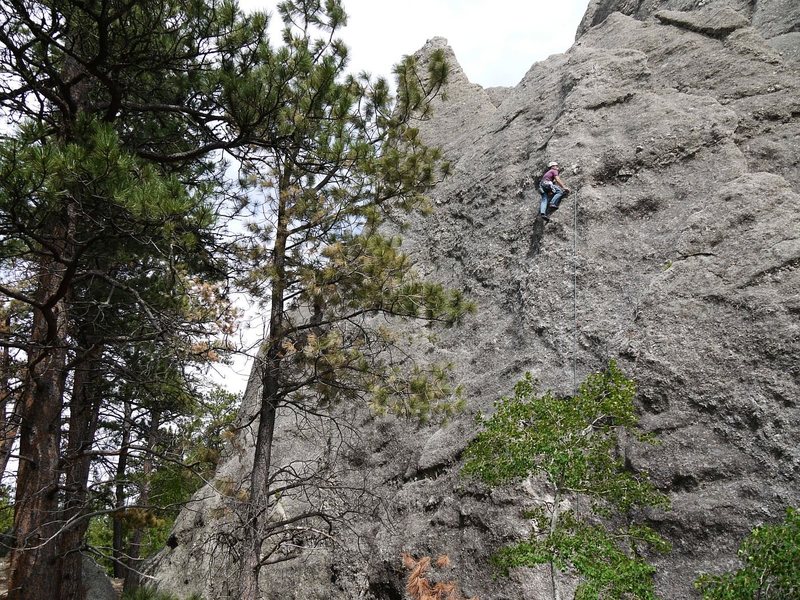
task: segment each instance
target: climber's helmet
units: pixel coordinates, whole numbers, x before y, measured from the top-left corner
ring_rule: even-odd
[[[558,162],[554,161],[548,164],[548,168],[559,168],[559,166]]]

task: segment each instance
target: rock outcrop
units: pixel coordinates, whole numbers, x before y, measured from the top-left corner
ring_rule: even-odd
[[[92,559],[84,556],[83,559],[83,582],[86,592],[86,596],[87,600],[117,600],[118,594],[114,588],[110,579],[103,569]]]
[[[697,597],[691,583],[698,573],[735,567],[737,545],[754,525],[779,520],[787,506],[800,504],[800,143],[800,5],[793,1],[592,0],[573,49],[534,65],[515,88],[487,90],[468,82],[451,51],[452,75],[449,96],[422,130],[428,142],[442,146],[455,170],[433,193],[436,211],[408,231],[406,245],[428,275],[467,291],[479,308],[465,327],[440,333],[435,354],[453,362],[469,403],[466,411],[445,425],[424,428],[355,410],[347,417],[356,427],[339,439],[344,476],[365,478],[378,499],[382,517],[364,509],[332,548],[309,552],[305,561],[265,570],[265,598],[342,599],[404,599],[401,552],[423,555],[447,554],[465,595],[496,600],[546,597],[549,584],[536,569],[516,569],[508,579],[492,580],[488,557],[501,546],[528,533],[522,513],[542,491],[529,484],[489,492],[459,476],[459,455],[475,433],[474,413],[487,410],[528,370],[547,388],[568,394],[577,380],[614,358],[638,382],[642,424],[663,442],[654,450],[632,445],[625,450],[631,466],[646,471],[672,498],[673,510],[646,515],[652,524],[675,545],[671,554],[656,558],[658,593],[673,600]],[[170,548],[160,555],[154,575],[170,591],[225,597],[224,572],[216,571],[210,548],[225,537],[219,498],[206,489],[178,520]],[[546,226],[537,219],[535,181],[551,158],[568,166],[563,178],[576,190]],[[308,457],[332,429],[304,437],[293,420],[281,433],[279,455]],[[216,478],[237,479],[248,469],[247,431]],[[447,45],[438,38],[420,52]],[[258,394],[254,383],[247,392],[250,403]]]

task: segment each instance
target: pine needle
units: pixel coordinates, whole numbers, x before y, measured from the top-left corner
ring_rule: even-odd
[[[432,585],[426,574],[431,567],[431,557],[427,556],[417,559],[408,553],[402,553],[402,559],[404,568],[409,571],[406,583],[406,591],[413,600],[479,600],[478,597],[466,599],[461,595],[456,584],[450,581],[436,583]],[[443,554],[436,559],[435,566],[440,569],[449,568],[451,564],[449,557]]]

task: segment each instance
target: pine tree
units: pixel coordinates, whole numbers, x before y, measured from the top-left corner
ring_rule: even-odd
[[[186,342],[206,336],[202,322],[187,312],[176,292],[199,276],[216,278],[214,228],[221,183],[213,153],[257,146],[277,109],[276,97],[261,93],[262,78],[252,57],[265,46],[266,17],[243,18],[230,3],[96,0],[52,3],[11,0],[0,5],[0,70],[0,103],[14,130],[0,143],[0,232],[1,292],[32,310],[28,325],[6,337],[4,346],[21,350],[27,359],[18,406],[20,457],[16,483],[15,528],[18,543],[12,554],[10,598],[80,597],[80,569],[75,548],[81,529],[65,522],[80,523],[85,497],[87,466],[103,381],[111,372],[126,370],[114,360],[120,347],[174,339],[178,329]],[[62,416],[68,402],[71,414],[65,453],[62,457]]]
[[[441,176],[443,165],[438,151],[424,146],[413,123],[427,113],[430,100],[443,84],[448,70],[441,51],[433,55],[425,68],[409,56],[396,68],[398,95],[395,103],[386,81],[345,74],[348,49],[334,37],[346,18],[339,2],[283,2],[279,9],[285,24],[283,47],[276,52],[280,63],[292,76],[285,89],[285,107],[275,124],[288,143],[251,157],[242,176],[260,196],[267,223],[253,223],[254,244],[247,252],[254,266],[247,281],[253,294],[267,299],[270,309],[268,334],[257,359],[261,390],[254,463],[241,533],[240,593],[245,600],[259,598],[259,576],[262,566],[298,555],[283,543],[289,531],[329,531],[337,515],[313,505],[304,513],[271,519],[278,495],[294,490],[299,483],[271,461],[277,412],[289,404],[295,412],[313,412],[334,402],[360,400],[376,409],[424,419],[434,412],[452,410],[457,402],[444,367],[402,369],[389,351],[399,345],[386,320],[411,319],[452,324],[471,308],[459,294],[422,280],[415,272],[411,260],[401,250],[399,237],[386,234],[386,220],[426,206],[425,190]]]
[[[12,554],[11,600],[81,596],[78,550],[86,527],[87,479],[91,461],[100,454],[116,454],[123,475],[134,431],[121,428],[118,447],[99,451],[94,438],[113,402],[132,408],[142,398],[117,392],[126,386],[168,397],[186,393],[185,365],[214,353],[213,338],[230,328],[229,316],[215,310],[225,304],[225,247],[218,235],[223,207],[230,213],[242,208],[223,176],[222,154],[235,157],[274,218],[271,228],[255,224],[254,245],[243,254],[255,262],[246,283],[270,305],[270,330],[259,358],[263,391],[257,448],[242,543],[245,598],[256,595],[259,569],[271,556],[263,542],[282,525],[271,522],[266,532],[263,517],[277,490],[270,458],[276,409],[287,402],[305,408],[344,399],[371,399],[374,408],[422,418],[454,407],[446,368],[401,370],[387,355],[398,342],[377,316],[453,323],[470,307],[460,296],[418,278],[397,237],[386,234],[385,220],[425,206],[424,190],[442,173],[440,155],[422,144],[412,119],[424,117],[448,70],[441,53],[435,53],[425,71],[409,57],[398,68],[398,102],[385,81],[345,75],[347,48],[334,36],[346,19],[340,1],[282,2],[278,10],[286,25],[281,46],[269,43],[266,14],[241,15],[232,2],[155,0],[67,0],[59,3],[10,0],[0,7],[0,70],[0,105],[14,127],[0,142],[0,293],[28,308],[28,323],[4,336],[4,347],[18,349],[26,359],[19,398],[20,452],[15,505],[16,548]],[[117,488],[117,503],[125,503],[125,490]],[[162,368],[157,356],[171,358]]]
[[[19,423],[17,418],[18,412],[18,406],[21,396],[21,382],[24,378],[24,364],[18,349],[3,343],[0,361],[0,480],[8,475],[7,470],[13,447],[16,440]],[[5,304],[0,311],[0,318],[3,322],[0,326],[0,334],[3,339],[10,339],[21,334],[20,329],[28,319],[28,311],[26,306],[14,301]]]

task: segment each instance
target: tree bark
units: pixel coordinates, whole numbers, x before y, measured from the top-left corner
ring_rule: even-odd
[[[129,445],[131,440],[132,418],[132,407],[130,401],[126,400],[124,406],[124,413],[122,427],[122,437],[119,457],[116,470],[115,505],[116,511],[113,516],[112,553],[114,560],[114,577],[123,579],[127,572],[124,561],[124,529],[120,511],[124,508],[126,501],[125,481],[126,475]]]
[[[259,416],[259,424],[253,470],[251,476],[251,491],[247,509],[243,545],[244,554],[241,576],[241,600],[257,600],[260,596],[258,581],[261,567],[261,549],[263,541],[263,528],[268,509],[269,494],[268,483],[277,406],[275,401],[268,398],[264,392]]]
[[[85,599],[85,590],[82,584],[82,558],[81,551],[89,520],[80,516],[87,512],[88,490],[88,483],[91,461],[91,451],[99,417],[100,395],[97,384],[98,373],[97,369],[102,350],[99,345],[90,349],[81,365],[75,371],[70,406],[69,429],[65,460],[64,503],[61,522],[66,524],[75,519],[80,519],[76,524],[72,525],[59,537],[59,555],[62,559],[61,568],[61,597],[81,600]]]
[[[147,436],[147,453],[144,458],[142,468],[142,481],[137,502],[141,506],[145,507],[149,504],[150,480],[153,469],[153,457],[152,453],[155,449],[159,439],[159,430],[161,423],[161,411],[155,408],[151,415],[151,421]],[[143,529],[141,525],[137,525],[133,533],[129,547],[127,562],[128,567],[125,574],[125,582],[124,587],[125,591],[132,590],[138,586],[140,579],[138,575],[141,562],[140,558]]]
[[[286,286],[285,256],[288,238],[288,220],[285,195],[281,192],[278,203],[278,219],[273,250],[274,275],[271,284],[271,302],[270,323],[261,381],[262,389],[258,428],[253,465],[250,481],[250,494],[243,537],[243,562],[240,579],[240,589],[242,600],[257,600],[259,596],[259,576],[261,568],[261,553],[265,520],[268,514],[269,496],[269,476],[277,410],[280,402],[281,352],[284,333],[284,297]],[[288,189],[288,177],[284,176],[279,189]]]
[[[66,330],[67,316],[64,298],[68,289],[69,246],[74,225],[74,210],[68,199],[63,221],[53,226],[54,252],[41,258],[37,280],[36,307],[34,313],[28,356],[26,379],[21,402],[20,453],[15,499],[14,526],[17,543],[10,556],[9,600],[51,600],[58,597],[58,546],[54,537],[58,529],[59,456],[61,433],[61,418],[65,381],[67,373]]]

